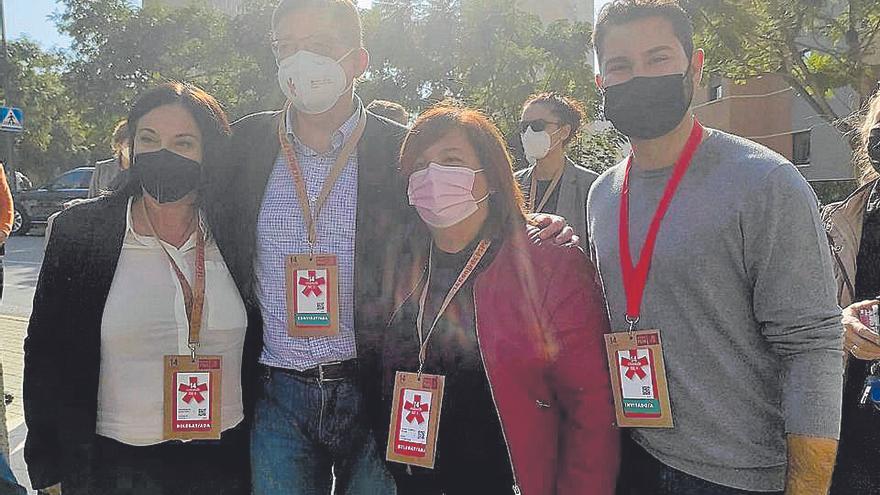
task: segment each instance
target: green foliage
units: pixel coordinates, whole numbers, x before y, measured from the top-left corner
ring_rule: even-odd
[[[179,80],[193,83],[207,90],[221,101],[232,116],[241,116],[256,108],[268,108],[279,104],[280,94],[272,76],[275,67],[268,42],[269,19],[274,0],[253,0],[246,4],[244,12],[232,19],[202,3],[178,9],[158,8],[134,9],[124,0],[64,0],[67,8],[58,20],[60,28],[73,37],[76,56],[70,62],[65,77],[66,84],[75,92],[98,133],[96,143],[106,150],[111,129],[118,120],[124,116],[133,100],[146,89],[168,80]],[[102,13],[98,17],[94,13],[96,8]]]
[[[372,68],[358,92],[368,100],[374,97],[394,100],[417,112],[445,98],[453,98],[487,111],[506,133],[518,122],[522,104],[531,93],[556,89],[592,105],[596,98],[592,77],[592,56],[589,24],[561,21],[544,27],[537,17],[523,13],[510,0],[384,0],[364,13],[366,44],[372,55]]]
[[[61,75],[64,60],[61,54],[45,52],[35,43],[26,38],[9,43],[10,61],[9,69],[10,95],[4,95],[5,101],[23,109],[25,116],[25,132],[16,136],[17,150],[12,164],[31,176],[36,182],[46,179],[54,170],[85,163],[88,158],[88,147],[89,126],[83,121],[75,98],[63,83]]]
[[[397,101],[416,114],[441,100],[452,98],[487,112],[512,142],[517,142],[516,129],[524,101],[533,93],[553,90],[583,101],[594,118],[598,99],[593,81],[591,31],[590,24],[562,21],[544,26],[537,17],[520,11],[511,0],[385,0],[373,2],[373,8],[364,12],[365,41],[372,58],[371,68],[359,88],[359,94],[367,101],[377,98]],[[572,150],[572,158],[601,170],[615,162],[617,154],[615,138],[605,132],[583,137]]]
[[[578,163],[600,174],[617,163],[622,159],[621,150],[627,139],[612,127],[608,130],[582,134],[577,141],[571,145],[570,157]]]
[[[831,103],[841,87],[853,89],[863,104],[877,87],[880,69],[876,61],[880,54],[880,3],[875,0],[689,0],[686,5],[694,17],[699,45],[707,49],[707,71],[740,81],[770,72],[780,75],[803,96],[816,113],[845,133],[852,131],[851,122]]]
[[[63,0],[55,23],[74,40],[69,53],[46,53],[27,40],[13,44],[13,65],[21,104],[27,113],[27,130],[19,145],[20,162],[26,172],[44,179],[59,167],[68,168],[108,156],[111,131],[140,93],[166,80],[182,80],[197,84],[218,98],[233,119],[254,111],[279,108],[284,101],[276,83],[276,66],[269,44],[270,15],[277,0],[248,0],[242,12],[232,18],[199,2],[177,9],[159,7],[135,8],[126,0]],[[378,97],[400,102],[415,113],[449,96],[486,111],[514,141],[522,103],[533,92],[555,90],[580,99],[592,110],[596,108],[589,24],[560,22],[545,26],[534,16],[518,11],[510,0],[380,0],[363,13],[366,43],[372,57],[371,67],[357,90],[366,103]],[[612,163],[615,138],[602,133],[581,138],[573,149],[572,156],[599,169]]]
[[[844,200],[858,188],[858,181],[854,180],[838,180],[834,181],[814,181],[809,183],[816,194],[821,205],[825,205]]]

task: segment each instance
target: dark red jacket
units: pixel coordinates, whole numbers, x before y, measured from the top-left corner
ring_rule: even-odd
[[[616,428],[603,336],[609,329],[603,293],[594,267],[579,247],[558,247],[549,242],[537,245],[529,240],[525,226],[504,240],[488,266],[475,274],[474,295],[476,333],[518,487],[523,495],[610,495],[614,493],[619,461],[619,435]],[[407,361],[393,335],[397,330],[393,324],[386,334],[380,373],[369,373],[386,384],[395,370],[406,369]],[[384,447],[386,437],[391,394],[389,389],[386,403],[374,416],[377,436]],[[425,262],[417,254],[409,286],[401,290],[397,298],[401,307],[411,296]]]
[[[619,461],[619,435],[614,423],[613,403],[603,337],[609,328],[603,293],[595,267],[578,247],[558,247],[547,241],[539,245],[530,242],[524,230],[508,238],[491,265],[477,277],[474,289],[477,334],[512,461],[515,477],[523,495],[614,494]]]

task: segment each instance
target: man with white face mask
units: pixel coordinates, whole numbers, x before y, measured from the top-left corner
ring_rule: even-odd
[[[585,206],[588,193],[598,174],[576,163],[565,155],[566,148],[576,137],[585,116],[582,105],[574,99],[550,92],[533,95],[524,104],[520,127],[522,144],[528,167],[517,172],[515,176],[525,197],[528,210],[532,212],[558,214],[566,219],[580,237],[581,248],[588,246]]]
[[[213,202],[226,228],[215,233],[243,294],[263,319],[263,348],[255,351],[263,368],[261,382],[250,387],[256,398],[251,451],[254,494],[330,493],[335,478],[336,494],[391,494],[396,490],[362,416],[364,394],[357,378],[365,356],[357,356],[355,335],[383,312],[387,236],[393,240],[409,212],[395,166],[404,128],[367,112],[353,90],[354,81],[367,69],[369,57],[362,45],[361,24],[356,6],[350,0],[283,0],[273,14],[273,48],[278,66],[278,82],[288,101],[283,111],[253,114],[234,124],[234,138],[228,164]],[[307,262],[332,258],[332,270]],[[299,309],[305,303],[312,303],[319,315]]]
[[[351,0],[281,0],[273,15],[273,45],[280,87],[288,99],[284,110],[249,115],[233,125],[233,142],[225,164],[212,181],[209,200],[216,225],[214,235],[251,311],[259,312],[263,321],[262,349],[245,349],[245,359],[258,359],[263,368],[261,383],[242,385],[246,403],[256,400],[251,449],[254,494],[330,493],[353,494],[394,494],[394,487],[384,467],[383,458],[365,423],[363,402],[373,396],[359,378],[371,369],[371,352],[391,311],[391,290],[407,253],[405,229],[419,221],[407,203],[406,188],[397,171],[398,155],[405,128],[367,112],[354,91],[354,83],[367,69],[369,57],[362,45],[362,30],[357,8]],[[546,238],[560,231],[559,221],[543,232]]]

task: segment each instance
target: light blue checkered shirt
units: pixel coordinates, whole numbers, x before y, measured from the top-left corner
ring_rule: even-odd
[[[307,229],[297,197],[295,185],[282,152],[277,156],[265,193],[258,219],[257,232],[257,257],[255,264],[257,283],[257,294],[264,322],[264,344],[260,362],[265,365],[302,371],[324,363],[356,358],[354,327],[354,269],[356,218],[358,187],[358,163],[356,149],[327,199],[317,223],[317,241],[315,253],[337,254],[339,266],[339,289],[340,333],[332,337],[292,338],[287,334],[287,314],[285,284],[285,262],[287,255],[308,253]],[[319,153],[302,144],[291,130],[291,113],[287,115],[288,138],[293,144],[297,160],[302,172],[310,199],[317,198],[331,169],[343,146],[356,129],[362,109],[362,102],[356,98],[356,112],[331,136],[331,150],[325,153]]]

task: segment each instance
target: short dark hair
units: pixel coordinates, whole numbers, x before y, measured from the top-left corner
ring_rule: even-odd
[[[359,11],[356,5],[350,0],[280,0],[275,9],[272,16],[272,28],[273,32],[277,30],[278,23],[287,15],[300,9],[309,8],[326,9],[338,26],[342,39],[353,47],[363,47],[363,29]]]
[[[202,135],[202,160],[203,170],[219,164],[226,154],[231,131],[228,119],[221,106],[215,98],[197,86],[187,83],[171,81],[162,84],[141,95],[133,105],[126,120],[128,135],[128,144],[130,159],[134,161],[134,139],[140,119],[153,110],[166,105],[179,105],[191,114]],[[118,194],[125,196],[140,195],[140,184],[136,184],[131,174],[126,174],[125,181],[120,187]]]
[[[571,128],[571,132],[561,146],[566,147],[577,135],[586,116],[586,112],[583,105],[578,100],[553,92],[545,92],[530,96],[523,106],[524,109],[532,104],[540,104],[545,105],[550,108],[551,112],[559,118],[562,125],[569,125]]]
[[[463,132],[476,153],[486,177],[491,194],[489,198],[489,217],[486,223],[490,235],[497,238],[502,238],[526,223],[523,196],[513,174],[512,161],[504,138],[493,122],[483,112],[461,106],[453,102],[441,102],[420,115],[407,135],[402,146],[400,157],[401,172],[408,178],[415,170],[415,162],[422,153],[439,140],[452,132],[457,131]]]
[[[600,63],[604,39],[609,28],[613,26],[618,26],[639,20],[654,17],[663,18],[671,24],[674,33],[681,44],[688,58],[692,56],[694,49],[694,30],[692,21],[689,15],[676,0],[613,0],[602,8],[598,16],[593,33],[593,44],[596,50]]]
[[[375,114],[386,118],[405,126],[408,124],[409,118],[408,112],[406,110],[401,104],[395,102],[384,100],[374,100],[367,106],[367,110]]]

